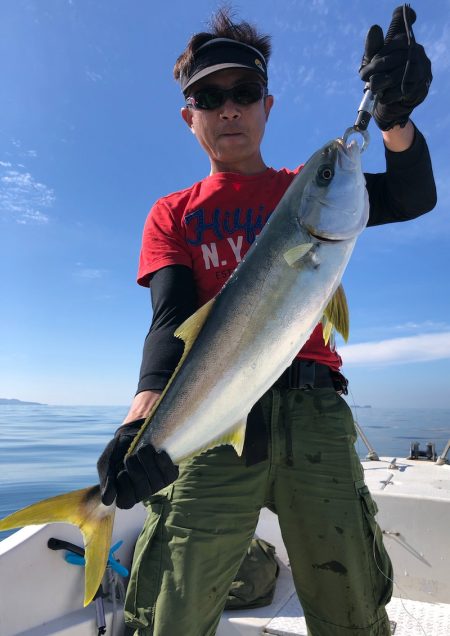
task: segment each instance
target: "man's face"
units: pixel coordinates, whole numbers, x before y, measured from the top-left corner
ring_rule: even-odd
[[[273,103],[273,97],[269,95],[252,104],[245,105],[235,104],[229,96],[223,105],[213,110],[198,110],[186,107],[182,108],[182,116],[210,158],[212,166],[212,172],[223,171],[243,170],[248,172],[261,170],[260,164],[261,160],[260,147],[267,119]],[[241,69],[226,69],[212,74],[194,84],[190,92],[192,94],[204,87],[217,87],[223,89],[228,89],[247,81],[259,81],[257,74]]]

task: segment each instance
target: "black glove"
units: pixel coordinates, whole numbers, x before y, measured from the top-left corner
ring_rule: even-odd
[[[173,482],[178,476],[178,469],[172,462],[168,454],[164,451],[158,451],[150,444],[145,444],[125,460],[126,452],[146,419],[142,419],[123,425],[117,429],[113,439],[108,443],[97,463],[97,468],[100,480],[102,504],[111,505],[116,499],[116,504],[119,508],[128,509]]]
[[[362,80],[369,83],[370,89],[378,98],[373,116],[379,128],[384,131],[389,130],[396,125],[405,126],[413,109],[423,101],[427,95],[432,80],[431,63],[421,45],[416,43],[410,26],[415,20],[415,12],[407,6],[406,11],[407,26],[404,22],[403,6],[395,9],[390,27],[385,41],[380,26],[374,25],[370,28],[366,37],[365,48],[359,73]]]

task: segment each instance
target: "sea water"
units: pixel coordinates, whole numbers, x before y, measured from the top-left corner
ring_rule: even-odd
[[[97,483],[96,462],[100,454],[127,412],[127,407],[20,405],[0,405],[0,519],[18,509],[44,498]],[[427,442],[435,442],[437,454],[441,453],[450,436],[450,409],[388,409],[361,407],[352,407],[354,417],[362,428],[366,436],[379,455],[394,457],[407,457],[411,442],[419,441],[421,449],[425,450]],[[359,438],[356,447],[359,455],[364,458],[368,450]],[[11,533],[0,533],[0,540]]]

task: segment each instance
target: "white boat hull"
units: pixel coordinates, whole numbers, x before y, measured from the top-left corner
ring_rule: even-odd
[[[428,636],[448,636],[450,632],[450,578],[448,574],[450,562],[450,465],[437,466],[434,462],[402,460],[397,461],[398,468],[389,469],[389,460],[363,462],[367,484],[379,508],[378,522],[384,534],[385,543],[394,565],[396,587],[394,591],[395,597],[388,607],[389,617],[396,623],[395,636],[424,633]],[[81,536],[76,528],[63,524],[50,524],[22,529],[0,543],[0,636],[96,636],[94,603],[83,609],[83,569],[66,564],[60,551],[54,552],[47,548],[48,538],[55,537],[81,545]],[[216,636],[252,636],[268,634],[306,636],[306,628],[301,607],[296,596],[276,517],[267,510],[262,510],[257,535],[276,545],[281,571],[274,600],[270,606],[253,610],[225,611]],[[130,511],[118,511],[112,541],[125,540],[117,554],[122,563],[129,566],[135,541],[145,518],[145,510],[141,505]],[[119,636],[123,635],[123,623],[120,610],[112,633],[112,605],[105,601],[108,635]]]

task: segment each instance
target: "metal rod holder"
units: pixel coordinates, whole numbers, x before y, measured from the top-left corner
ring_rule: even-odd
[[[360,436],[363,441],[369,452],[365,459],[373,461],[378,461],[379,457],[378,455],[369,441],[356,420],[354,420],[354,424],[359,436]]]
[[[447,456],[450,450],[450,439],[449,439],[441,455],[437,458],[436,463],[438,465],[443,465],[447,463]]]

